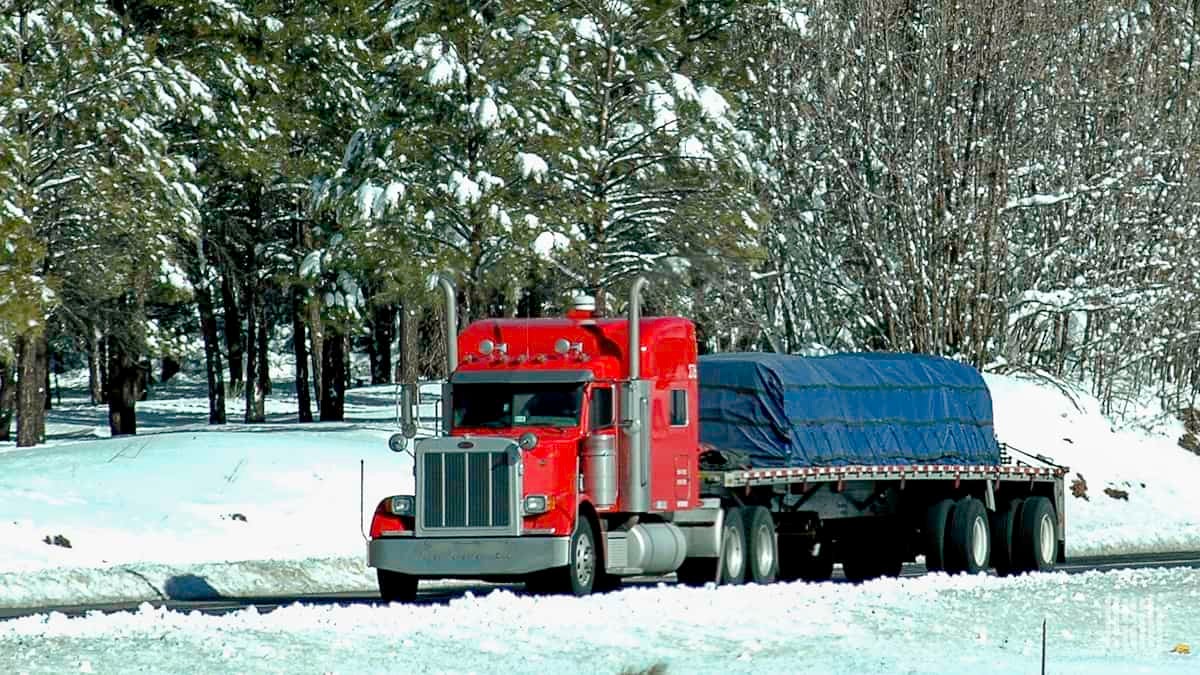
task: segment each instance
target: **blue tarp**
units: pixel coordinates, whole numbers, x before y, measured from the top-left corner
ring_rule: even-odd
[[[991,396],[977,369],[944,358],[910,354],[863,353],[810,357],[756,353],[730,353],[702,356],[699,361],[701,441],[720,449],[745,453],[754,467],[926,464],[999,464],[999,449],[994,435]]]

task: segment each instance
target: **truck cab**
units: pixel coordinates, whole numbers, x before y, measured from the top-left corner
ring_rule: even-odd
[[[694,324],[680,317],[641,317],[636,284],[626,318],[597,318],[588,305],[578,305],[560,319],[480,319],[449,339],[451,373],[443,391],[443,434],[414,443],[415,494],[391,496],[380,503],[372,522],[368,559],[378,569],[384,598],[405,599],[413,595],[419,578],[472,578],[525,581],[578,593],[587,591],[609,573],[673,572],[686,550],[679,529],[668,525],[671,512],[699,507],[697,355]],[[579,561],[581,545],[591,560]],[[575,569],[582,561],[590,570]]]

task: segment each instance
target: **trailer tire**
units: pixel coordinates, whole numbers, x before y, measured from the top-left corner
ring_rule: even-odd
[[[746,578],[750,583],[761,584],[771,584],[777,579],[779,568],[779,553],[774,522],[769,510],[761,506],[743,507],[747,546]]]
[[[377,569],[377,575],[380,597],[384,603],[410,603],[416,600],[418,585],[418,578],[410,575],[383,569]]]
[[[1013,542],[1014,554],[1014,572],[1044,572],[1054,569],[1057,549],[1057,522],[1054,508],[1049,499],[1039,496],[1026,498],[1018,518]]]
[[[1020,510],[1023,502],[1020,498],[1013,498],[1004,502],[999,509],[989,514],[989,523],[991,531],[991,562],[998,575],[1005,576],[1012,574],[1016,566],[1014,554],[1015,532],[1017,528]]]
[[[718,568],[720,573],[718,585],[737,585],[745,583],[747,570],[747,541],[743,509],[738,506],[730,506],[725,509],[722,530],[720,553]]]
[[[945,568],[946,572],[976,574],[987,569],[990,557],[991,539],[987,512],[982,502],[974,497],[964,497],[957,502],[951,515],[946,552]]]
[[[931,504],[926,510],[922,536],[924,542],[925,562],[926,569],[931,572],[945,570],[946,536],[954,506],[954,500],[947,498]]]

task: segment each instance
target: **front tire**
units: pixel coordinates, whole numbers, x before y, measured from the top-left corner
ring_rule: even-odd
[[[380,597],[386,603],[410,603],[416,600],[418,586],[418,580],[415,576],[383,569],[377,569],[377,575]]]
[[[590,594],[596,582],[598,573],[598,558],[595,535],[590,521],[580,514],[577,519],[577,525],[570,544],[570,561],[564,571],[565,575],[559,585],[564,592],[577,596],[584,596]]]

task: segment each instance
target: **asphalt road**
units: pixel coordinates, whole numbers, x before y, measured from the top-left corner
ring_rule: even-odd
[[[220,615],[252,607],[263,613],[297,603],[313,605],[372,605],[381,604],[379,597],[372,593],[329,593],[323,594],[259,597],[229,597],[206,600],[177,601],[171,600],[149,602],[153,606],[184,612],[197,611],[207,614]],[[1175,568],[1200,568],[1200,551],[1163,554],[1139,554],[1070,558],[1067,563],[1059,565],[1057,569],[1069,573],[1160,567]],[[143,602],[80,605],[63,605],[22,608],[0,608],[0,620],[53,612],[58,612],[71,616],[79,616],[96,611],[108,613],[136,610]],[[421,589],[416,604],[440,604],[465,595],[468,591],[478,593],[494,587],[508,588],[518,593],[525,592],[520,584],[498,585],[465,581],[460,583],[439,583],[434,587]],[[905,578],[923,575],[926,571],[922,564],[906,564],[902,573]],[[662,579],[637,577],[624,581],[625,586],[657,584]],[[834,583],[843,582],[839,571],[835,571]]]

